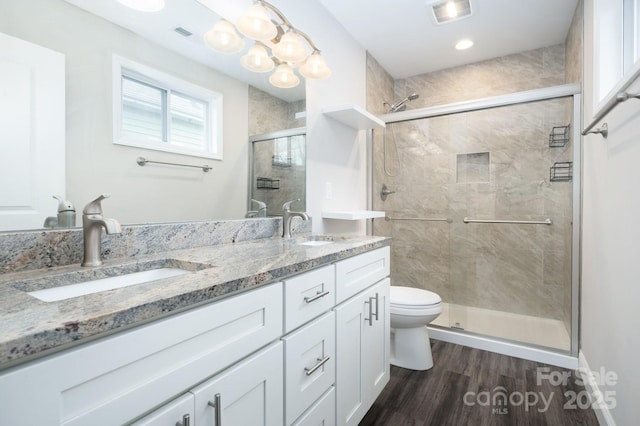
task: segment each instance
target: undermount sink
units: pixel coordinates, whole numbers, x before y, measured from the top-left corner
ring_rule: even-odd
[[[301,241],[297,243],[298,245],[313,246],[322,246],[334,243],[334,239],[332,236],[316,235],[311,235],[306,237]]]
[[[334,241],[320,240],[311,240],[313,241],[308,241],[300,243],[299,242],[300,245],[311,246],[321,246],[334,243],[332,242]]]
[[[29,292],[28,294],[40,300],[47,302],[59,301],[71,298],[130,286],[182,275],[190,273],[190,271],[176,268],[160,268],[150,270],[88,281],[74,284]]]
[[[211,265],[181,261],[173,259],[163,259],[154,261],[117,265],[91,269],[85,269],[59,274],[45,275],[41,277],[14,283],[14,287],[25,292],[29,295],[45,302],[53,302],[141,284],[153,282],[169,278],[177,277],[192,273],[199,270],[211,267]]]

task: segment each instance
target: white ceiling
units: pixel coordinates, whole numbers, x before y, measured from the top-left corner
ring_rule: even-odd
[[[337,19],[362,47],[369,51],[384,68],[396,79],[552,45],[564,42],[578,0],[472,0],[473,16],[444,25],[436,25],[428,5],[434,0],[318,0]],[[65,0],[182,54],[288,101],[304,99],[304,80],[296,89],[276,89],[268,83],[268,74],[253,73],[243,68],[238,61],[242,54],[226,55],[208,49],[201,40],[204,34],[222,15],[233,22],[252,0],[167,0],[164,11],[148,14],[133,11],[112,0]],[[471,38],[476,43],[470,50],[456,51],[454,45],[460,38]],[[188,30],[194,34],[186,39],[172,30],[179,26]],[[252,45],[246,42],[245,51]]]
[[[473,16],[446,24],[436,25],[427,0],[319,0],[357,41],[396,79],[404,78],[424,73],[561,43],[564,43],[578,0],[471,0]],[[475,43],[473,47],[464,51],[454,49],[456,42],[463,38],[471,38]]]

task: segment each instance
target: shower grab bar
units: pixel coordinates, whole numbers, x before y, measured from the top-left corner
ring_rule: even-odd
[[[547,225],[552,225],[553,221],[550,219],[546,219],[542,221],[537,221],[515,220],[508,220],[490,219],[486,220],[478,219],[472,219],[465,217],[463,220],[464,223],[491,223],[514,224],[524,224]]]
[[[385,219],[389,221],[389,220],[398,221],[402,220],[411,221],[429,221],[444,222],[453,223],[452,219],[448,218],[410,218],[412,217],[406,218],[401,218],[386,216]]]
[[[137,157],[136,161],[138,165],[143,166],[147,164],[147,163],[158,164],[178,166],[184,167],[199,168],[203,170],[203,172],[207,172],[213,169],[212,167],[207,165],[206,164],[202,166],[185,164],[177,163],[165,162],[148,160],[143,157]]]

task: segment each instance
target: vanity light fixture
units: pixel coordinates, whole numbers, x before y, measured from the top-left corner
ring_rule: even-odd
[[[320,51],[306,34],[295,28],[277,8],[263,0],[257,0],[236,22],[236,28],[242,35],[256,41],[246,54],[241,57],[240,62],[246,68],[255,72],[269,72],[277,65],[276,71],[269,78],[270,83],[277,87],[288,88],[297,86],[301,80],[293,71],[297,66],[300,74],[308,79],[326,79],[331,75],[331,71],[328,67]],[[213,28],[205,34],[205,44],[214,50],[224,53],[236,53],[243,49],[243,45],[238,48],[237,41],[233,41],[235,35],[242,41],[231,24],[227,21],[222,20],[215,24]],[[220,22],[225,22],[224,31],[220,30],[216,31]],[[238,49],[236,50],[229,48],[232,44]]]
[[[270,72],[276,65],[269,55],[264,45],[257,41],[254,46],[249,49],[248,53],[241,57],[240,61],[243,66],[248,69],[255,72]]]
[[[300,82],[299,78],[293,72],[292,68],[286,63],[282,63],[277,67],[275,72],[269,77],[269,82],[273,85],[280,88],[289,88],[296,87]]]
[[[165,5],[165,0],[116,0],[125,6],[138,11],[145,12],[155,12],[159,11],[163,9]]]
[[[223,19],[217,22],[216,22],[212,29],[206,32],[204,36],[204,41],[207,46],[217,51],[224,53],[239,53],[244,47],[244,40],[240,37],[231,23]]]

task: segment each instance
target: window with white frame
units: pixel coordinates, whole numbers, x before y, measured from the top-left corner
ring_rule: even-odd
[[[596,32],[594,45],[595,53],[594,69],[595,89],[595,105],[596,110],[600,109],[611,96],[615,96],[616,88],[626,80],[630,79],[640,65],[640,0],[594,0],[595,16],[594,28]]]
[[[185,81],[165,73],[118,56],[113,56],[113,91],[114,143],[117,144],[215,159],[222,159],[222,98],[221,94]]]

